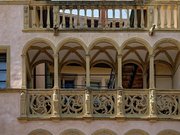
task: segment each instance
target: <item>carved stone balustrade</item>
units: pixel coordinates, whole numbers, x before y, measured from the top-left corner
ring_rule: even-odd
[[[59,111],[57,115],[56,114],[56,118],[60,119],[62,118],[66,119],[92,118],[113,118],[120,119],[124,118],[143,119],[157,119],[162,120],[160,119],[180,120],[180,90],[153,90],[153,96],[152,94],[152,90],[146,89],[139,90],[133,89],[125,90],[127,89],[119,90],[94,90],[90,89],[86,90],[84,89],[80,90],[76,89],[64,89],[58,90],[58,97],[57,101],[59,105],[55,106],[56,108],[53,107],[53,90],[39,90],[33,89],[35,90],[28,90],[21,95],[21,113],[20,118],[34,119],[32,118],[49,119],[54,118],[53,115],[54,109]],[[121,97],[121,100],[118,98]]]
[[[123,4],[120,2],[111,2],[109,1],[105,3],[99,3],[96,5],[91,3],[85,2],[81,3],[81,2],[73,4],[73,2],[66,3],[60,2],[56,3],[56,4],[52,2],[48,4],[46,3],[40,4],[42,3],[32,3],[34,4],[24,6],[24,30],[38,31],[45,30],[57,32],[60,30],[62,31],[65,30],[149,30],[155,24],[157,30],[175,30],[179,29],[179,17],[178,4],[174,2],[162,4],[161,3],[149,4],[141,4],[135,3],[137,4],[129,3]]]

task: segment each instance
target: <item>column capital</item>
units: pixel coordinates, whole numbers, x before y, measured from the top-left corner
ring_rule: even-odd
[[[118,58],[122,58],[123,55],[122,54],[118,54],[117,56]]]
[[[87,54],[84,56],[89,57],[90,57],[90,54]]]
[[[54,53],[53,55],[54,57],[58,57],[59,56],[58,53]]]
[[[154,58],[155,54],[153,53],[154,54],[149,54],[149,58]]]

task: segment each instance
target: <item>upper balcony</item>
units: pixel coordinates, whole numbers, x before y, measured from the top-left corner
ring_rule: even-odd
[[[53,31],[56,35],[58,31],[71,30],[81,31],[102,30],[114,30],[118,31],[129,30],[149,30],[151,31],[155,28],[158,30],[179,30],[179,13],[178,9],[179,5],[178,2],[144,2],[138,1],[140,2],[134,1],[108,1],[104,2],[92,1],[94,2],[86,1],[44,1],[46,2],[39,1],[35,1],[28,5],[24,6],[24,31]]]

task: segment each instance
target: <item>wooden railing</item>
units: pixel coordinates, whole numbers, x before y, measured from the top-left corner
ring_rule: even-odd
[[[167,118],[176,120],[180,119],[180,90],[151,90],[147,89],[143,90],[87,90],[53,90],[55,89],[49,90],[37,90],[27,90],[21,93],[21,118],[38,118],[42,119],[57,118],[77,118],[75,119],[82,118],[119,118],[119,119],[123,118],[144,119],[167,119]]]

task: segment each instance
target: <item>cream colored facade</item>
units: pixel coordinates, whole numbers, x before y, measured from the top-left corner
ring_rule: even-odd
[[[0,53],[6,53],[6,78],[7,84],[5,89],[0,89],[0,135],[180,135],[180,82],[180,16],[180,1],[149,1],[144,3],[122,2],[114,2],[108,1],[109,4],[100,5],[84,3],[79,2],[79,6],[70,1],[66,3],[60,2],[32,1],[14,1],[0,0]],[[104,11],[109,12],[107,16],[103,15]],[[154,23],[156,26],[155,30],[151,29]],[[57,26],[58,31],[54,30]],[[106,17],[110,14],[111,17]]]

